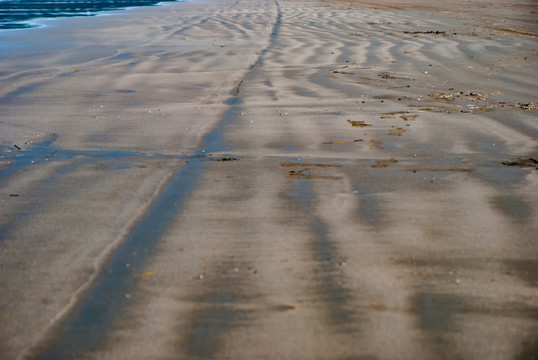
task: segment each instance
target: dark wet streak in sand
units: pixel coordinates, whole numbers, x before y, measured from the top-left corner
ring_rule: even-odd
[[[140,153],[115,150],[77,150],[61,149],[54,146],[54,142],[60,137],[54,133],[46,139],[36,142],[19,146],[13,150],[8,151],[1,149],[1,153],[5,154],[3,158],[9,161],[9,165],[0,171],[0,184],[8,178],[24,168],[47,162],[62,161],[72,160],[77,157],[84,157],[92,161],[110,161],[125,158],[147,157],[148,156]]]
[[[205,161],[210,160],[207,154],[225,150],[223,135],[225,127],[234,122],[240,109],[241,98],[232,98],[227,102],[232,106],[221,123],[203,139],[204,148],[198,150],[165,186],[142,219],[135,225],[125,240],[115,252],[107,265],[96,280],[95,284],[72,314],[61,324],[55,338],[37,347],[35,359],[74,359],[79,354],[85,353],[99,347],[126,304],[135,284],[137,274],[169,225],[181,213],[184,204],[192,192],[198,185],[200,175],[205,171]]]
[[[197,186],[198,178],[205,168],[204,161],[195,158],[175,174],[173,178],[165,187],[155,200],[146,214],[134,227],[122,245],[118,248],[90,291],[76,310],[62,325],[54,341],[50,344],[43,346],[46,350],[35,358],[42,359],[76,358],[78,354],[98,347],[121,313],[122,308],[127,302],[135,281],[135,276],[143,266],[147,257],[151,252],[168,226],[181,210],[191,191]]]
[[[418,313],[422,329],[426,331],[430,340],[430,345],[434,351],[440,351],[442,348],[443,355],[442,359],[457,359],[462,358],[460,353],[458,344],[454,342],[452,334],[458,331],[458,319],[461,315],[470,314],[474,316],[492,316],[522,318],[526,318],[530,319],[538,317],[538,308],[523,303],[515,302],[508,302],[492,303],[486,298],[437,293],[422,292],[417,294],[414,300],[417,314]],[[527,344],[534,344],[538,340],[538,336],[534,335],[522,341],[525,351],[529,350],[533,347]]]
[[[316,290],[327,307],[328,319],[329,324],[338,332],[343,333],[352,333],[358,331],[358,325],[355,321],[355,314],[350,310],[351,306],[352,293],[343,283],[345,277],[342,273],[342,268],[343,262],[339,260],[337,245],[331,240],[329,231],[325,223],[317,216],[313,216],[310,222],[311,232],[314,236],[312,247],[313,256],[316,262],[315,272],[317,273],[317,277]],[[316,194],[311,188],[311,181],[307,179],[298,179],[296,189],[286,194],[286,197],[297,205],[306,214],[311,213]]]
[[[93,286],[81,303],[59,328],[54,340],[39,346],[35,351],[37,359],[64,359],[77,358],[77,355],[98,348],[115,322],[119,317],[123,308],[126,304],[135,284],[137,274],[169,225],[181,213],[184,204],[192,192],[198,185],[200,175],[205,171],[205,161],[211,160],[207,154],[226,150],[223,134],[226,127],[235,121],[240,110],[239,105],[242,101],[238,96],[227,101],[231,106],[225,117],[214,130],[206,135],[203,140],[204,148],[198,150],[173,177],[154,201],[145,215],[133,228],[125,240],[115,252],[108,264],[103,270]]]
[[[202,313],[197,317],[196,321],[189,330],[189,337],[187,346],[188,352],[191,356],[195,356],[201,358],[211,358],[219,350],[220,346],[219,341],[222,335],[230,330],[243,316],[243,311],[235,309],[231,306],[223,305],[211,305]],[[235,302],[236,299],[231,300]]]
[[[225,276],[221,275],[207,287],[209,292],[197,299],[196,303],[203,304],[201,310],[191,319],[186,342],[186,347],[189,355],[201,358],[212,358],[220,349],[223,335],[227,333],[232,329],[245,323],[251,312],[237,308],[241,303],[246,303],[252,300],[245,292],[246,284],[235,276]],[[282,13],[279,5],[276,0],[277,16],[270,37],[270,42],[266,48],[262,50],[257,60],[251,65],[249,73],[239,83],[231,98],[224,102],[231,107],[226,114],[224,121],[220,124],[218,129],[208,136],[214,147],[224,148],[222,133],[224,128],[235,121],[240,113],[243,102],[241,90],[244,84],[250,79],[256,76],[256,69],[263,65],[263,58],[270,49],[275,46],[281,25]]]
[[[205,171],[204,161],[209,153],[225,151],[224,129],[236,120],[240,112],[243,101],[240,94],[232,95],[225,103],[231,107],[216,128],[203,138],[204,148],[198,150],[190,159],[173,177],[150,206],[149,210],[145,215],[133,228],[125,240],[115,252],[111,259],[81,303],[58,327],[55,337],[39,345],[31,355],[37,359],[76,359],[78,354],[84,354],[98,348],[102,343],[120,315],[134,287],[137,274],[169,225],[182,211],[184,203],[198,184],[200,175]],[[191,330],[207,332],[205,337],[190,337],[195,344],[188,345],[193,353],[204,354],[199,345],[208,346],[208,354],[217,351],[218,335],[230,328],[234,310],[216,308],[198,319],[198,324],[206,323],[196,326]],[[254,75],[255,66],[262,64],[262,58],[275,43],[279,31],[282,14],[278,2],[274,1],[279,12],[271,34],[271,40],[267,48],[263,50],[245,80]]]
[[[207,292],[201,296],[194,299],[200,309],[194,315],[190,322],[187,331],[188,335],[185,346],[189,355],[200,358],[211,358],[220,350],[221,346],[222,336],[233,329],[249,323],[249,319],[253,310],[246,310],[241,308],[241,304],[251,303],[254,299],[247,292],[247,285],[244,276],[234,273],[214,271],[216,275],[213,279],[209,281],[209,285],[205,285]],[[227,264],[226,268],[242,267],[240,263],[236,261]]]

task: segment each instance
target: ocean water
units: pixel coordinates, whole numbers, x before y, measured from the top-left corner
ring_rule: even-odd
[[[34,27],[37,26],[33,19],[79,16],[94,16],[103,11],[107,11],[124,9],[129,7],[150,6],[167,1],[172,2],[177,0],[0,0],[0,30],[5,29],[13,29]]]

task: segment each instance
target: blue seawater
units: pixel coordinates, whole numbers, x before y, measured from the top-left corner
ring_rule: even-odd
[[[0,29],[13,29],[33,27],[36,26],[28,21],[38,18],[50,18],[80,16],[93,16],[102,11],[121,10],[129,7],[150,6],[166,1],[177,1],[175,0],[0,0]]]

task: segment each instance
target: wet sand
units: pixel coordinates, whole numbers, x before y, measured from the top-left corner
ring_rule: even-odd
[[[538,317],[537,178],[538,27],[534,2],[456,2],[451,6],[417,1],[227,1],[182,3],[125,11],[112,16],[49,21],[47,28],[0,32],[0,271],[0,359],[531,359],[538,356]]]

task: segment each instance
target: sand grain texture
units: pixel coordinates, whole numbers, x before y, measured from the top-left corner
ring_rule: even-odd
[[[0,56],[0,185],[0,359],[356,359],[531,359],[538,355],[537,225],[538,47],[535,3],[457,2],[449,10],[442,3],[341,1],[237,1],[179,3],[122,12],[117,16],[55,21],[47,28],[0,33],[0,41],[12,50]]]

